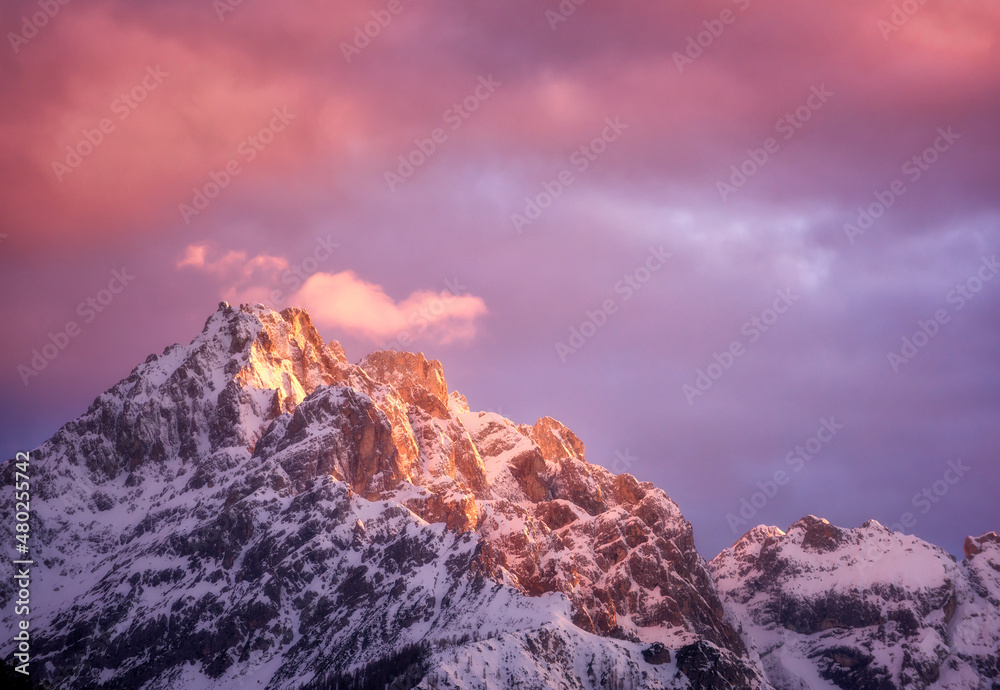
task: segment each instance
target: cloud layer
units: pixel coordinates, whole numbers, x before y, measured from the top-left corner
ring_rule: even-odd
[[[986,3],[926,3],[899,15],[894,5],[850,0],[826,7],[725,0],[623,6],[592,0],[559,17],[559,3],[409,3],[379,27],[369,25],[386,4],[243,3],[220,15],[211,3],[190,0],[164,5],[107,1],[66,5],[32,36],[14,41],[0,63],[5,106],[0,118],[0,273],[7,331],[0,357],[0,450],[5,457],[43,440],[151,352],[194,335],[219,299],[308,307],[326,337],[342,340],[354,359],[384,346],[420,349],[443,360],[450,383],[480,409],[500,409],[520,422],[550,413],[580,433],[591,461],[610,466],[628,448],[628,472],[657,483],[679,502],[707,554],[734,541],[728,517],[832,414],[845,427],[748,521],[786,525],[811,512],[848,526],[915,513],[917,534],[957,551],[964,535],[1000,528],[996,495],[1000,405],[1000,280],[969,281],[998,250],[1000,7]],[[72,319],[81,332],[25,386],[17,371]],[[959,456],[973,469],[924,513],[913,501]],[[88,322],[78,312],[122,269],[136,277]],[[949,320],[902,364],[890,361],[928,320],[944,308]],[[15,0],[0,17],[6,31],[20,36],[37,2]],[[779,289],[798,296],[785,312],[768,314]],[[657,271],[642,272],[652,250],[671,254]]]

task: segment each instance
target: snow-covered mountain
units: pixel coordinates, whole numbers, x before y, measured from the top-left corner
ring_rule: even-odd
[[[1000,545],[994,533],[966,543],[967,560],[959,565],[937,548],[870,523],[858,530],[842,530],[806,517],[789,530],[758,527],[708,565],[695,550],[691,526],[662,489],[586,462],[581,439],[553,418],[519,425],[497,414],[471,411],[463,396],[447,388],[441,365],[418,354],[379,351],[351,365],[336,342],[324,343],[304,311],[221,304],[194,341],[153,355],[31,454],[31,509],[31,672],[60,688],[301,688],[354,672],[384,679],[395,688],[796,688],[997,687],[1000,619]],[[0,649],[8,661],[13,647],[15,586],[0,581],[0,619],[7,630]],[[13,492],[1,492],[0,510],[13,515]],[[0,465],[0,480],[11,486],[15,468]],[[8,520],[0,538],[15,543]]]
[[[324,343],[304,311],[221,305],[195,340],[151,356],[124,380],[96,399],[87,412],[32,452],[32,557],[39,562],[32,585],[32,669],[62,688],[290,688],[387,659],[408,644],[427,644],[422,687],[711,687],[724,681],[738,687],[766,687],[761,670],[724,614],[704,561],[694,549],[691,526],[662,490],[585,462],[583,442],[553,418],[519,426],[497,414],[471,412],[462,395],[448,391],[440,363],[409,353],[378,352],[350,365],[338,343]],[[0,585],[4,623],[13,627],[10,580]],[[11,483],[13,468],[7,462],[2,479]],[[0,504],[11,515],[10,491]],[[11,634],[2,650],[9,659]]]
[[[889,688],[975,689],[1000,687],[1000,539],[995,532],[965,542],[965,560],[959,564],[950,554],[915,537],[894,533],[872,520],[858,529],[842,529],[812,515],[793,524],[786,533],[774,527],[756,527],[708,564],[726,607],[764,664],[769,681],[779,689],[852,688],[861,690]]]

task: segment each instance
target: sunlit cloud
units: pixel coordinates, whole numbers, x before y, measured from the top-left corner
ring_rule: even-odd
[[[217,258],[210,258],[215,253],[208,244],[188,245],[183,258],[175,264],[178,270],[196,270],[206,273],[218,280],[221,286],[220,298],[233,303],[259,303],[271,304],[271,295],[283,272],[289,268],[289,262],[284,258],[261,253],[250,258],[245,251],[230,250]]]
[[[338,329],[379,342],[407,333],[412,338],[421,337],[441,343],[472,339],[476,334],[476,319],[487,313],[486,303],[479,297],[470,295],[456,295],[448,291],[436,292],[424,290],[415,291],[397,303],[378,285],[362,280],[350,270],[334,274],[320,273],[312,276],[294,297],[297,304],[307,309],[316,323],[334,329]]]

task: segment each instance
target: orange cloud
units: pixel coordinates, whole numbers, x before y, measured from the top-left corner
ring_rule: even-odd
[[[345,331],[381,343],[395,338],[402,343],[426,337],[439,343],[470,339],[476,335],[476,319],[487,313],[485,302],[477,296],[455,294],[458,290],[451,286],[440,292],[416,291],[400,302],[394,301],[381,286],[361,280],[351,270],[334,274],[318,273],[310,277],[292,300],[306,309],[317,324]]]
[[[485,302],[479,297],[462,293],[462,287],[445,281],[447,288],[441,291],[417,290],[398,303],[379,285],[365,281],[349,270],[336,273],[318,272],[306,277],[302,274],[303,266],[292,267],[285,258],[264,254],[249,257],[245,251],[231,250],[223,254],[208,244],[193,244],[186,247],[183,257],[174,265],[177,270],[196,270],[212,277],[220,284],[220,298],[233,303],[261,303],[280,309],[284,304],[275,304],[273,296],[279,285],[302,285],[287,302],[306,309],[318,325],[368,339],[380,345],[388,343],[402,346],[421,338],[441,344],[475,337],[477,318],[487,313]]]

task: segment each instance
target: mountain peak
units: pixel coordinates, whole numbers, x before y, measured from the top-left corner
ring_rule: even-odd
[[[38,652],[64,674],[55,680],[68,685],[115,683],[152,688],[200,684],[192,672],[228,687],[266,665],[272,687],[287,687],[290,677],[315,676],[337,659],[372,662],[401,644],[499,627],[516,657],[538,658],[538,645],[557,645],[653,687],[672,687],[681,668],[663,662],[670,654],[652,654],[659,666],[642,662],[644,649],[654,644],[705,656],[746,687],[762,687],[761,675],[722,609],[688,523],[668,496],[650,484],[586,463],[582,439],[551,416],[519,425],[497,414],[472,411],[462,394],[448,390],[442,364],[419,353],[379,351],[350,364],[337,342],[325,343],[305,311],[221,303],[194,339],[151,356],[33,453],[37,481],[38,549],[49,598],[41,624],[51,643]],[[579,664],[571,657],[543,657],[519,670],[524,684],[542,687],[575,674]],[[157,639],[176,634],[197,643],[188,654],[158,646]],[[170,602],[169,632],[142,633],[158,624],[161,602]],[[115,653],[97,660],[90,651],[109,641]],[[365,653],[352,652],[357,639],[370,640]],[[573,685],[596,688],[597,677]]]
[[[828,520],[812,515],[807,515],[796,522],[789,528],[788,535],[797,537],[801,531],[801,544],[803,548],[821,551],[833,551],[846,540],[848,536],[846,532],[831,524]]]
[[[1000,536],[995,532],[989,532],[977,537],[968,536],[965,540],[964,545],[964,555],[967,560],[985,551],[990,550],[1000,554]]]
[[[391,387],[400,394],[407,403],[416,405],[439,419],[447,416],[449,405],[449,394],[441,363],[437,360],[427,360],[423,353],[415,353],[392,351],[377,351],[363,358],[358,364],[376,383]]]
[[[891,532],[872,519],[859,528],[843,529],[811,514],[794,523],[785,534],[775,528],[757,527],[708,564],[726,607],[760,652],[767,676],[776,687],[932,687],[978,687],[982,678],[995,678],[1000,637],[1000,576],[1000,551],[994,535],[966,541],[969,565],[959,564],[946,552],[915,537]],[[975,554],[981,548],[992,553],[981,563]]]
[[[754,546],[759,546],[770,540],[785,536],[786,532],[775,526],[770,526],[762,524],[752,528],[739,538],[731,548],[733,549],[740,550]]]
[[[380,350],[351,365],[337,342],[325,343],[305,310],[221,303],[194,340],[152,355],[32,453],[33,558],[40,564],[31,606],[39,642],[33,653],[59,687],[238,688],[252,678],[268,688],[294,688],[337,671],[382,664],[410,645],[425,645],[436,683],[477,688],[485,675],[495,687],[741,687],[768,690],[776,656],[757,655],[752,646],[779,628],[807,636],[787,647],[804,649],[802,659],[827,658],[810,635],[898,619],[931,626],[944,645],[947,619],[982,622],[990,640],[995,619],[976,616],[995,593],[996,533],[967,541],[967,564],[957,564],[933,546],[871,525],[849,531],[808,515],[787,531],[759,525],[707,565],[695,549],[692,527],[666,493],[649,483],[587,463],[582,439],[552,416],[520,425],[496,413],[472,411],[464,396],[448,389],[442,364],[421,354]],[[872,597],[892,594],[895,608],[885,612],[849,598],[850,579]],[[967,643],[960,673],[984,673],[990,656]],[[11,623],[13,584],[0,581],[0,618]],[[925,648],[905,648],[922,665],[935,663]],[[0,466],[0,481],[13,481],[12,462]],[[0,507],[13,511],[10,492],[0,494]],[[915,563],[920,576],[905,573]]]
[[[548,416],[538,419],[529,432],[532,439],[538,444],[544,458],[550,462],[558,462],[563,459],[570,459],[584,461],[585,451],[583,442],[571,431],[560,422]]]

